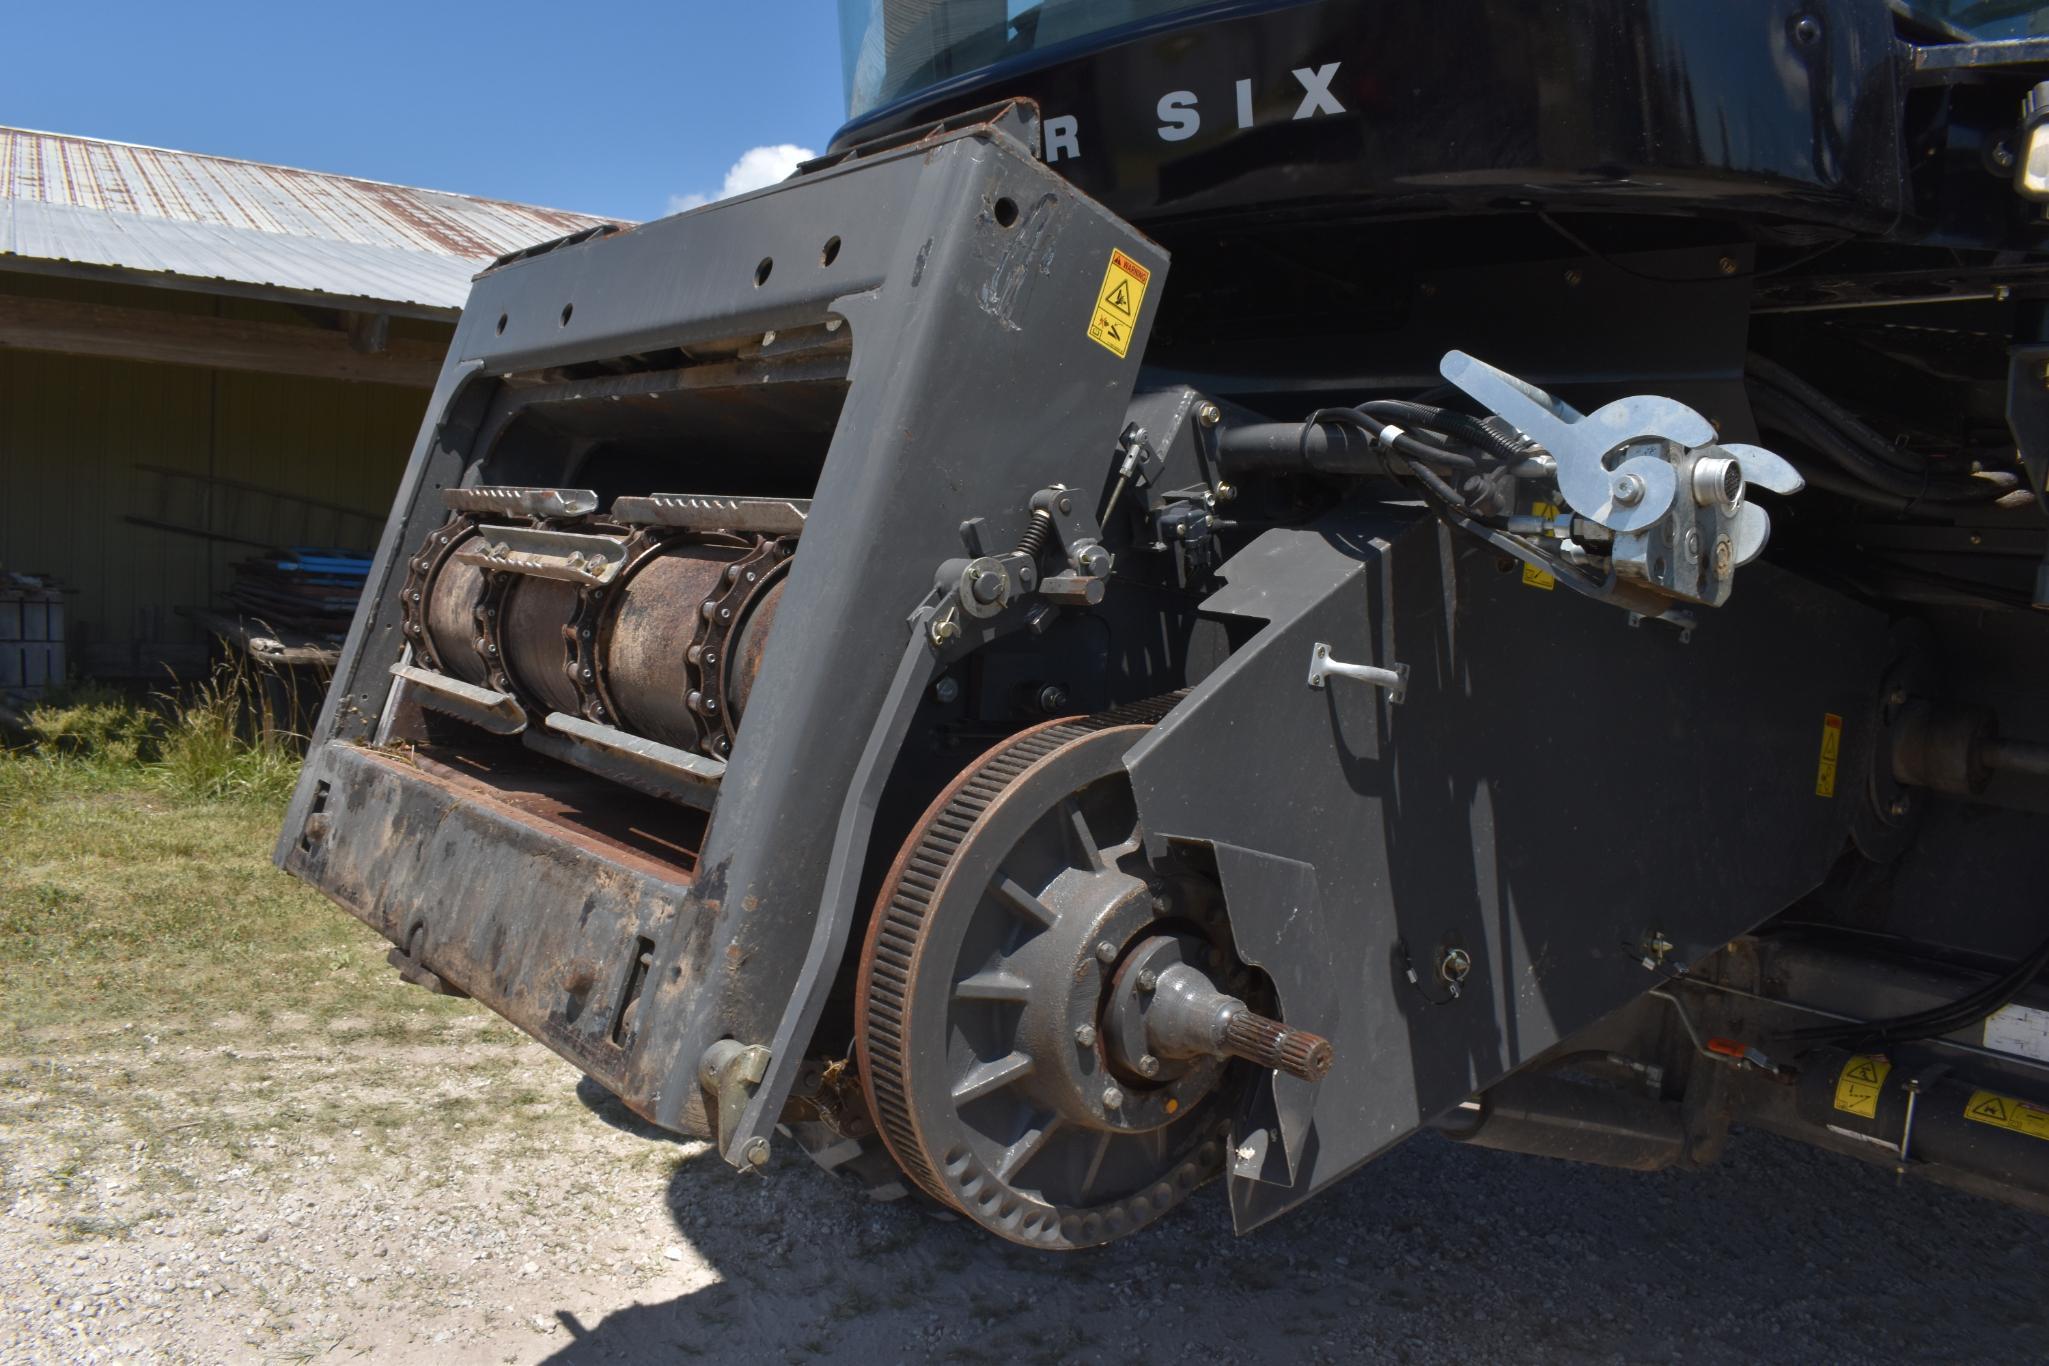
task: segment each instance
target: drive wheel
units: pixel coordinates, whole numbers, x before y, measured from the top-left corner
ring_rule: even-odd
[[[1158,705],[1036,727],[985,754],[926,810],[887,876],[864,944],[857,998],[856,1038],[862,1083],[890,1154],[923,1191],[1006,1239],[1046,1249],[1102,1244],[1150,1224],[1220,1170],[1229,1115],[1224,1093],[1228,1064],[1219,1058],[1131,1058],[1111,1017],[1113,998],[1136,957],[1168,940],[1222,974],[1233,969],[1219,894],[1207,878],[1148,863],[1123,758],[1164,710]]]

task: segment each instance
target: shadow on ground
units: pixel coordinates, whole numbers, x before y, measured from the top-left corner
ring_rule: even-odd
[[[791,1152],[760,1177],[740,1177],[708,1153],[679,1160],[667,1190],[672,1218],[722,1280],[669,1302],[623,1307],[592,1323],[557,1313],[570,1338],[551,1363],[717,1360],[1192,1361],[1700,1361],[1954,1359],[2002,1344],[2030,1358],[2049,1329],[2049,1221],[1753,1133],[1738,1137],[1726,1162],[1706,1173],[1642,1175],[1463,1149],[1428,1134],[1382,1159],[1295,1215],[1236,1239],[1215,1186],[1149,1232],[1107,1248],[1069,1255],[1028,1252],[908,1203],[875,1206]]]
[[[579,1078],[575,1087],[575,1099],[597,1118],[609,1126],[640,1138],[666,1143],[681,1143],[689,1141],[683,1136],[654,1124],[632,1111],[613,1093],[591,1077],[586,1075]]]

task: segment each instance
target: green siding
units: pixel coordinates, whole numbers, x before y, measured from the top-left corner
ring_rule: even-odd
[[[427,393],[420,390],[0,349],[0,567],[55,575],[69,588],[67,629],[75,671],[158,674],[164,661],[187,666],[200,655],[204,640],[175,608],[222,605],[232,563],[253,549],[132,525],[127,515],[159,516],[161,481],[136,467],[152,465],[242,481],[368,511],[387,509],[424,413]],[[212,516],[220,527],[230,511],[217,500],[210,510],[191,498],[172,504],[173,521]]]

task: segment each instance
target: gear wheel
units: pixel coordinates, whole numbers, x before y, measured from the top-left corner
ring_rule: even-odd
[[[1130,952],[1164,932],[1227,948],[1213,885],[1187,871],[1148,862],[1123,758],[1172,704],[1172,698],[1031,728],[987,753],[940,794],[914,828],[885,880],[863,947],[856,1008],[856,1043],[862,1086],[889,1153],[920,1190],[1005,1238],[1039,1248],[1079,1248],[1125,1236],[1156,1220],[1221,1169],[1230,1068],[1210,1058],[1140,1076],[1115,1052],[1102,1021]]]

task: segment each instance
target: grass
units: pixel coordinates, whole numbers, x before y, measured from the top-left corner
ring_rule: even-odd
[[[191,694],[139,704],[104,690],[87,688],[29,712],[27,743],[0,754],[0,1019],[15,1032],[68,1025],[115,1029],[126,1021],[145,1031],[168,1021],[197,1026],[224,1014],[261,1024],[282,1011],[302,1012],[322,1021],[346,1015],[377,996],[390,1006],[382,944],[360,924],[272,866],[269,855],[299,763],[291,738],[269,723],[245,678],[225,673]]]

